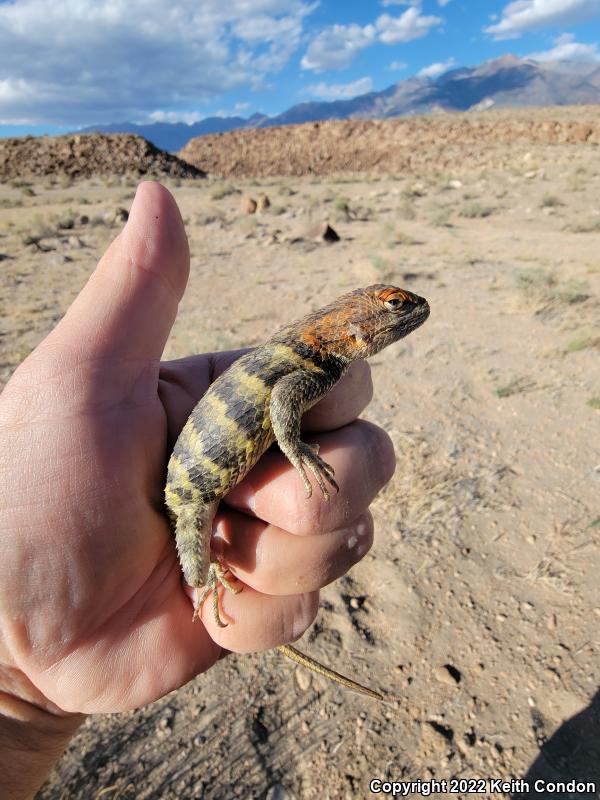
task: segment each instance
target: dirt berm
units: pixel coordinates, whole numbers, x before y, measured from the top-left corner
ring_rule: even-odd
[[[120,174],[133,174],[157,177],[171,176],[185,178],[204,177],[204,173],[197,168],[184,162],[177,157],[159,149],[143,138],[128,134],[77,134],[55,137],[34,137],[0,139],[0,180],[4,181],[16,178],[27,178],[52,175],[65,175],[82,178]]]
[[[503,168],[510,152],[505,145],[512,142],[524,148],[536,144],[575,145],[600,143],[600,109],[595,106],[574,106],[560,109],[516,109],[381,120],[356,119],[254,129],[245,129],[194,138],[178,153],[181,158],[209,173],[224,177],[247,177],[323,175],[345,172],[412,173],[431,168],[443,170],[461,166]]]

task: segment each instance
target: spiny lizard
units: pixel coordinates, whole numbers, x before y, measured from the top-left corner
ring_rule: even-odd
[[[309,498],[313,489],[306,470],[313,475],[326,501],[329,497],[328,485],[338,491],[333,469],[318,456],[318,446],[304,443],[300,438],[301,415],[327,393],[342,376],[351,362],[372,356],[388,345],[406,336],[425,322],[429,314],[429,305],[424,298],[394,286],[373,285],[342,296],[329,305],[281,329],[264,344],[241,357],[212,384],[193,410],[176,443],[169,462],[165,496],[166,505],[174,526],[178,555],[185,579],[190,586],[200,589],[194,606],[194,620],[198,615],[203,601],[212,591],[215,621],[221,626],[217,591],[219,583],[232,592],[240,591],[227,579],[227,567],[218,561],[211,561],[210,546],[213,519],[219,502],[248,472],[274,441],[299,473]],[[384,696],[342,676],[287,645],[281,645],[280,652],[309,668],[355,690],[379,699]]]

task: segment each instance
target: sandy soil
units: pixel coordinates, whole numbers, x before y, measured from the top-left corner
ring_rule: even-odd
[[[600,789],[599,597],[600,479],[600,150],[589,144],[535,144],[524,152],[507,144],[502,167],[439,169],[436,164],[412,176],[275,179],[168,183],[181,206],[191,241],[192,275],[165,357],[258,343],[293,311],[305,312],[356,286],[388,280],[426,295],[433,311],[424,328],[372,360],[376,396],[366,416],[386,428],[397,446],[397,474],[375,502],[376,542],[372,551],[348,576],[323,590],[320,618],[300,646],[318,658],[403,699],[386,707],[298,670],[274,652],[230,658],[163,700],[136,712],[88,719],[39,797],[49,798],[368,798],[370,779],[529,778],[595,780]],[[130,180],[3,185],[0,190],[1,330],[0,378],[4,380],[62,314],[119,226],[114,211],[131,200]],[[337,229],[342,241],[328,245],[303,235],[307,228],[326,219]],[[266,194],[273,205],[262,215],[241,214],[241,197]],[[480,797],[508,796],[486,790]]]

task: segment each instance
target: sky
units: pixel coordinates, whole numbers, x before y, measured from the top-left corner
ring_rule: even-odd
[[[566,59],[600,63],[600,0],[383,0],[58,0],[0,0],[0,136],[65,132],[96,123],[165,121],[190,123],[214,115],[278,114],[296,103],[349,98],[370,91],[380,91],[397,82],[416,75],[433,79],[453,67],[474,65],[509,53],[542,61]]]

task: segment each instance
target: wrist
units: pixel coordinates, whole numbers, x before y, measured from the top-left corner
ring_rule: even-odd
[[[0,690],[0,796],[6,800],[24,800],[32,797],[42,784],[60,757],[74,734],[86,717],[81,714],[60,714],[49,711],[20,698]]]

